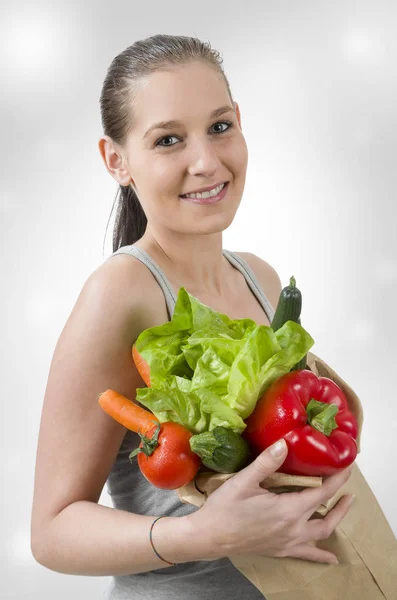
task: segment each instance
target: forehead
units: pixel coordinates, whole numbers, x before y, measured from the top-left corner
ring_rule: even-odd
[[[187,124],[195,119],[208,118],[211,112],[220,106],[228,104],[232,106],[226,85],[221,75],[212,67],[202,63],[192,63],[187,65],[175,67],[153,73],[142,82],[134,101],[134,129],[138,135],[142,136],[153,124],[159,121],[174,120],[179,120]]]

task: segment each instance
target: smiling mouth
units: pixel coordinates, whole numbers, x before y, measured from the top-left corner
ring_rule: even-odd
[[[216,197],[226,188],[229,182],[227,181],[216,186],[210,190],[208,190],[201,192],[194,192],[187,194],[182,194],[178,197],[184,198],[182,199],[192,198],[205,199],[209,198]],[[215,195],[214,191],[219,188],[220,188],[216,194]]]
[[[208,205],[215,204],[219,202],[224,198],[227,193],[229,182],[225,182],[219,192],[215,195],[208,195],[208,193],[204,192],[205,195],[198,194],[193,196],[188,195],[186,196],[180,195],[180,198],[187,202],[203,205]]]

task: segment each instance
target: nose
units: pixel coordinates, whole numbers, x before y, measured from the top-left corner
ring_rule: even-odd
[[[217,151],[216,145],[213,141],[206,139],[197,140],[192,141],[191,148],[189,155],[189,165],[188,170],[190,175],[204,175],[207,177],[212,177],[222,164]]]

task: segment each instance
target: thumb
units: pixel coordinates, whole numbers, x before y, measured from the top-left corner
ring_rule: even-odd
[[[252,483],[256,483],[260,484],[268,475],[275,473],[282,464],[287,456],[288,450],[287,442],[282,438],[267,448],[258,455],[255,460],[237,474],[241,475]]]

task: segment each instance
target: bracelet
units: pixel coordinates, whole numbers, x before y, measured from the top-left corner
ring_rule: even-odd
[[[153,549],[156,555],[163,561],[170,565],[175,565],[178,563],[173,563],[168,561],[161,557],[154,547],[152,537],[152,533],[153,527],[157,520],[167,515],[163,515],[158,517],[153,521],[153,522],[150,529],[150,542]]]

